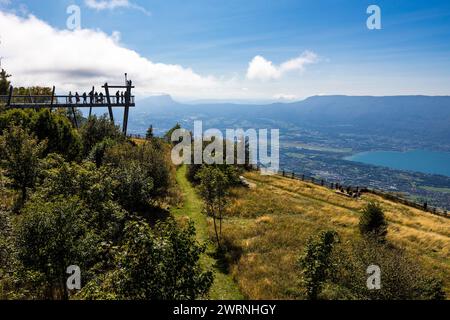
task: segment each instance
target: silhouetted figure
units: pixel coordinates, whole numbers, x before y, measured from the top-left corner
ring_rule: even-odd
[[[94,90],[92,90],[89,94],[90,100],[90,104],[93,104],[94,102]]]
[[[78,104],[80,101],[80,97],[78,93],[79,92],[76,92],[75,97],[76,104]]]
[[[99,97],[98,92],[95,92],[94,96],[95,98],[95,103],[97,104],[99,102],[98,97]]]
[[[124,94],[125,93],[121,92],[121,102],[123,105],[124,101]]]
[[[104,94],[102,93],[100,93],[100,103],[103,104],[104,100]]]
[[[119,89],[116,93],[116,104],[119,104],[120,102],[120,93]]]
[[[72,104],[72,96],[73,98],[72,93],[70,90],[68,98],[69,100],[69,104]]]
[[[87,95],[85,91],[83,94],[83,104],[87,104]]]

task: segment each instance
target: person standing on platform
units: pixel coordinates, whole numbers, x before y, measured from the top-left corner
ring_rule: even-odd
[[[94,90],[92,90],[89,94],[90,100],[90,104],[93,104],[94,102]]]

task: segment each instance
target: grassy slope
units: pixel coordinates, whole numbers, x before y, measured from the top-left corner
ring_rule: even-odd
[[[179,218],[189,217],[195,224],[197,234],[197,238],[199,242],[203,243],[209,240],[209,225],[207,219],[202,212],[202,202],[189,182],[186,177],[186,167],[181,167],[177,172],[177,181],[183,193],[184,204],[182,208],[177,208],[172,210],[172,214]],[[243,299],[243,297],[234,281],[230,275],[223,272],[218,266],[217,261],[213,258],[214,248],[213,244],[209,243],[207,253],[202,256],[201,261],[202,266],[206,268],[214,271],[214,282],[210,292],[210,298],[217,300],[228,300]]]
[[[309,237],[323,229],[333,229],[339,232],[343,241],[351,241],[359,237],[357,225],[359,220],[360,211],[368,201],[378,201],[384,209],[389,223],[389,240],[410,252],[413,257],[417,258],[430,273],[434,273],[444,280],[447,292],[450,293],[450,220],[399,204],[388,201],[374,195],[364,195],[361,200],[355,200],[336,194],[332,191],[322,187],[282,177],[264,177],[256,173],[249,173],[245,176],[251,181],[257,183],[257,188],[253,190],[238,188],[233,191],[234,199],[228,210],[229,217],[224,221],[224,237],[234,248],[235,259],[231,266],[231,273],[237,281],[242,292],[251,299],[285,299],[302,298],[298,293],[298,275],[295,270],[296,262]]]

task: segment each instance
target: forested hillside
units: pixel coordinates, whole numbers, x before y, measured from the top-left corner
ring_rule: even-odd
[[[193,299],[208,295],[213,275],[199,266],[199,256],[205,248],[196,241],[194,228],[191,223],[177,223],[166,209],[181,201],[175,182],[175,170],[169,158],[170,145],[162,139],[152,138],[138,144],[124,137],[118,128],[107,119],[93,117],[87,120],[81,130],[75,130],[67,117],[59,111],[23,111],[13,110],[0,113],[0,195],[0,299]],[[81,269],[83,286],[81,291],[68,292],[66,288],[67,266],[76,265]]]

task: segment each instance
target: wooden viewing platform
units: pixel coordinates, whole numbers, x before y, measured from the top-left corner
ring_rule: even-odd
[[[55,88],[53,85],[52,95],[14,95],[14,89],[11,85],[8,95],[0,95],[0,104],[5,105],[6,109],[39,109],[46,108],[51,110],[54,108],[63,108],[72,110],[74,117],[75,126],[79,127],[75,115],[75,108],[90,108],[89,115],[91,117],[93,108],[108,108],[110,120],[114,122],[113,108],[124,108],[123,126],[121,127],[125,135],[127,131],[129,112],[129,108],[135,107],[135,97],[131,94],[131,90],[135,88],[130,80],[125,79],[125,85],[109,85],[106,83],[102,87],[105,91],[97,94],[92,86],[92,91],[88,93],[83,92],[79,92],[77,97],[76,94],[66,95],[55,95]],[[110,89],[119,90],[123,89],[122,94],[110,94]]]

